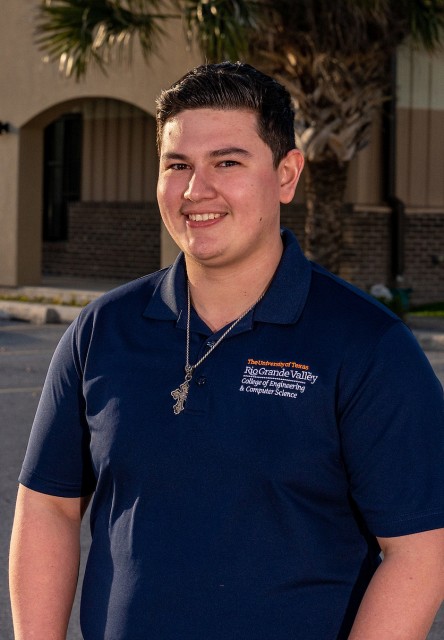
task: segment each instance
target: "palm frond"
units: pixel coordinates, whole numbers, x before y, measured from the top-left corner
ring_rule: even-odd
[[[47,0],[40,6],[36,26],[36,44],[52,59],[59,59],[61,68],[67,76],[73,75],[78,79],[84,74],[90,62],[94,61],[104,70],[112,51],[116,49],[120,55],[131,46],[133,38],[138,35],[142,51],[147,58],[154,51],[160,39],[165,34],[162,23],[173,16],[178,19],[179,15],[165,12],[163,3],[159,0]]]
[[[181,3],[186,31],[189,42],[196,40],[206,59],[210,62],[215,62],[228,59],[241,59],[246,57],[249,46],[249,36],[252,31],[258,31],[263,8],[263,3],[257,0],[183,0]]]
[[[406,0],[406,10],[409,20],[409,26],[410,34],[414,42],[430,51],[432,51],[439,47],[442,41],[444,25],[444,0]]]

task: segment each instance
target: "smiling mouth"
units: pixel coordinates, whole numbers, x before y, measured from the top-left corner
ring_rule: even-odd
[[[189,220],[194,221],[205,221],[217,219],[222,217],[226,214],[218,213],[207,213],[203,214],[188,214],[188,216]]]

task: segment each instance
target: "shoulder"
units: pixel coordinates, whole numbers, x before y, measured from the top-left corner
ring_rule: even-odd
[[[142,313],[149,300],[166,273],[168,272],[169,268],[165,268],[156,272],[149,274],[127,283],[109,291],[87,305],[80,314],[82,320],[94,315],[95,317],[104,313],[118,313],[123,308],[128,312],[132,311],[137,312],[138,310]]]
[[[67,332],[75,359],[84,360],[92,342],[107,343],[111,349],[114,337],[123,331],[133,333],[141,330],[143,322],[143,315],[155,292],[169,270],[168,267],[120,286],[104,294],[84,307],[76,320],[71,326]]]
[[[388,367],[394,376],[402,373],[402,369],[407,366],[426,370],[428,380],[431,375],[430,367],[416,339],[408,326],[395,314],[371,296],[318,266],[313,265],[309,292],[301,320],[306,335],[321,360],[337,371],[337,381],[343,391],[351,394],[370,372],[376,372]]]
[[[332,273],[318,264],[310,261],[304,256],[295,236],[287,229],[283,229],[284,253],[278,274],[277,283],[280,287],[272,303],[283,313],[297,321],[301,321],[310,338],[315,331],[317,339],[327,336],[330,341],[334,333],[334,345],[343,338],[349,340],[353,333],[373,335],[377,335],[396,324],[402,324],[400,318],[369,294]]]
[[[366,292],[338,277],[317,264],[312,264],[312,272],[309,295],[307,299],[306,310],[307,314],[323,321],[324,331],[335,333],[335,341],[340,340],[341,336],[348,341],[355,336],[365,337],[367,341],[372,338],[377,339],[396,326],[400,328],[405,326],[402,320],[387,307]]]
[[[335,275],[321,266],[316,264],[312,264],[312,291],[315,301],[327,303],[331,305],[333,311],[340,313],[346,311],[365,315],[370,314],[381,321],[386,321],[390,320],[399,321],[399,317],[393,313],[390,309],[381,303],[375,298],[363,290]]]
[[[163,282],[172,267],[168,267],[120,286],[102,295],[97,299],[89,303],[81,312],[75,324],[75,328],[77,332],[86,330],[90,327],[107,326],[112,326],[122,322],[126,324],[134,322],[142,317],[147,306],[150,302],[157,289]]]

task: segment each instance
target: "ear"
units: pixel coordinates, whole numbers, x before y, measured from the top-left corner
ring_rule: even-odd
[[[280,181],[280,202],[284,204],[290,203],[293,200],[295,192],[304,164],[304,158],[301,152],[296,149],[292,149],[281,161],[279,165],[278,170]]]

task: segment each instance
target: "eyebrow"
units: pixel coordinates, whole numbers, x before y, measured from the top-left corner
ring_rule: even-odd
[[[235,155],[250,156],[251,154],[250,152],[242,148],[234,147],[230,147],[226,148],[215,150],[209,153],[210,157],[219,157],[229,155]]]
[[[217,158],[232,155],[251,156],[251,153],[245,149],[236,147],[229,147],[227,148],[217,149],[210,152],[209,155],[212,158]],[[176,160],[187,161],[188,159],[188,155],[176,152],[165,152],[161,157],[165,160]]]

